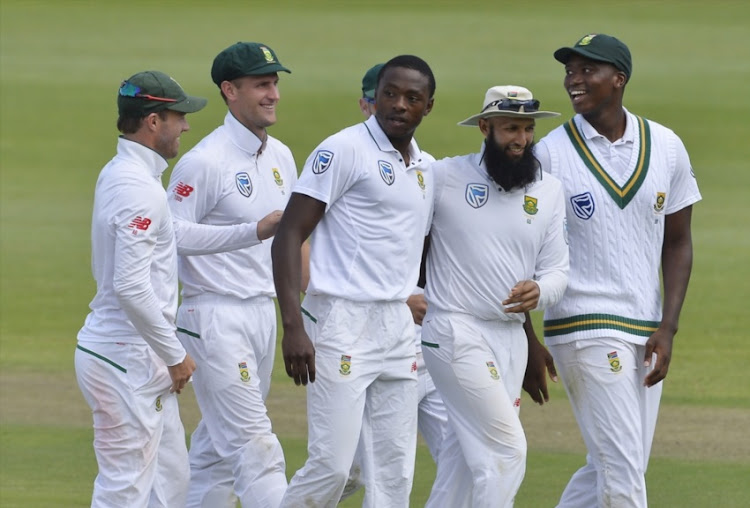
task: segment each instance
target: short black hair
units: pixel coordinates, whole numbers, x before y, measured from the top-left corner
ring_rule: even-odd
[[[429,65],[422,58],[412,55],[399,55],[385,63],[378,74],[378,82],[380,81],[385,72],[388,68],[399,67],[411,69],[418,71],[428,79],[429,95],[431,99],[434,95],[436,88],[436,83],[434,75]]]

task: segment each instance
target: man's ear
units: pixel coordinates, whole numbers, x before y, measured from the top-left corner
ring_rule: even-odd
[[[220,88],[224,95],[228,99],[234,99],[236,94],[236,86],[231,82],[226,80],[221,82]]]
[[[485,138],[488,136],[489,132],[489,120],[485,118],[480,118],[478,121],[478,125],[481,132]]]

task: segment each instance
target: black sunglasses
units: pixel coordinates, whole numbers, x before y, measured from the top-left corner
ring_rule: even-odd
[[[119,90],[119,95],[125,97],[132,97],[143,98],[149,100],[164,102],[177,102],[177,99],[159,97],[141,93],[141,88],[127,81],[123,81]]]
[[[495,108],[500,111],[514,111],[518,112],[522,106],[524,108],[523,112],[537,112],[541,103],[537,100],[524,100],[510,99],[506,98],[506,99],[492,101],[485,106],[481,112],[482,113],[492,108]]]

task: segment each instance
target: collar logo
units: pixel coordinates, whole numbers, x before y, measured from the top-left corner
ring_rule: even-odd
[[[595,211],[595,204],[592,196],[590,192],[587,192],[571,197],[570,200],[573,211],[576,216],[584,220],[590,219],[593,215]]]
[[[395,172],[392,165],[388,162],[380,160],[378,163],[381,176],[385,183],[390,186],[394,183],[395,179]]]
[[[656,203],[655,201],[654,208],[655,212],[661,212],[665,209],[664,208],[666,197],[666,193],[662,192],[657,192]]]
[[[314,174],[321,174],[325,172],[331,165],[334,154],[327,150],[319,150],[316,154],[312,162],[312,170]]]
[[[477,209],[483,206],[488,201],[489,187],[487,184],[472,183],[467,185],[465,196],[467,203],[474,208]]]
[[[264,55],[266,62],[270,63],[274,63],[274,58],[272,54],[268,48],[261,46],[260,48]]]
[[[238,191],[246,198],[250,197],[253,191],[253,186],[249,176],[247,172],[241,172],[237,173],[235,178]]]
[[[538,213],[538,199],[527,195],[525,195],[524,198],[523,210],[530,215],[534,215]]]

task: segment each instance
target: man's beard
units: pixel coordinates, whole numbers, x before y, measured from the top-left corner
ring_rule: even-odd
[[[503,146],[499,145],[494,139],[492,127],[485,141],[485,150],[483,158],[488,173],[491,179],[506,191],[510,191],[517,188],[522,188],[532,183],[536,180],[539,167],[539,163],[533,155],[533,143],[526,147],[523,154],[520,158],[510,157]]]

